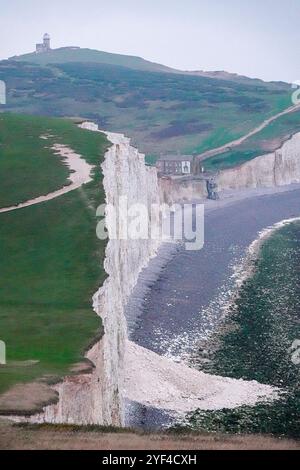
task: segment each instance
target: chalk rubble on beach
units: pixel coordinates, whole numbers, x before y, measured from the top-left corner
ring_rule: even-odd
[[[125,365],[125,394],[128,399],[146,406],[170,411],[183,415],[196,409],[209,410],[216,410],[226,408],[233,408],[245,405],[254,405],[260,401],[269,401],[277,398],[279,390],[268,385],[261,384],[255,381],[248,381],[210,375],[189,367],[182,363],[177,363],[165,357],[159,355],[132,342],[128,341],[126,346]]]

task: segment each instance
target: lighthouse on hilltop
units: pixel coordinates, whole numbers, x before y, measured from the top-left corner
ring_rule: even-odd
[[[51,50],[50,39],[50,35],[47,33],[45,33],[43,37],[43,43],[40,43],[36,44],[36,53],[43,53],[47,52]]]

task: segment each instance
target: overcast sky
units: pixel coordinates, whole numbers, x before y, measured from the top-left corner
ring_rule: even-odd
[[[147,59],[177,68],[191,70],[224,70],[268,80],[280,80],[291,81],[300,80],[300,62],[298,54],[300,39],[300,0],[47,0],[0,0],[0,59],[34,50],[35,42],[40,41],[44,31],[51,34],[53,48],[74,45],[112,52],[142,56]]]

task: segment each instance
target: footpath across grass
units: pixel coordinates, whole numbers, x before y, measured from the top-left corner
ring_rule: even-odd
[[[56,119],[5,113],[0,115],[0,208],[10,206],[55,191],[68,183],[69,170],[60,157],[56,155],[52,148],[55,143],[62,143],[71,147],[76,152],[83,154],[89,163],[97,163],[99,145],[101,140],[98,135],[92,135],[80,129],[70,120]],[[45,135],[47,140],[43,139]]]
[[[259,133],[248,139],[240,145],[231,150],[207,159],[204,163],[205,168],[208,170],[221,170],[237,166],[262,155],[270,153],[277,149],[290,137],[300,131],[300,111],[282,116],[275,121],[274,121]]]
[[[0,394],[18,382],[28,381],[44,375],[64,375],[70,366],[81,359],[85,349],[101,327],[101,321],[92,310],[92,296],[105,279],[103,264],[106,243],[96,238],[96,218],[95,214],[97,205],[103,203],[105,198],[100,167],[108,143],[104,135],[79,129],[72,122],[55,119],[46,119],[43,123],[41,118],[31,120],[34,129],[31,133],[33,142],[39,138],[41,128],[50,130],[58,136],[60,142],[70,146],[90,163],[95,165],[93,181],[79,189],[51,201],[16,211],[0,214],[0,339],[6,342],[8,364],[0,367]],[[7,128],[17,121],[21,122],[23,117],[9,115]],[[58,178],[62,178],[64,170],[57,166]],[[15,167],[22,166],[22,157],[18,160],[16,155]],[[17,145],[21,148],[23,135]],[[39,361],[36,363],[23,363],[23,361]],[[9,170],[5,178],[10,179]]]

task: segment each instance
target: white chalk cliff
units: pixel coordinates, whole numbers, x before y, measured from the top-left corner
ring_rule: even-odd
[[[207,376],[203,374],[172,363],[127,341],[127,330],[124,310],[129,297],[138,279],[139,274],[157,252],[159,242],[151,240],[117,240],[109,239],[106,251],[105,269],[109,277],[95,295],[93,301],[95,311],[102,319],[104,327],[104,336],[87,352],[87,357],[95,366],[91,373],[68,376],[54,387],[59,393],[59,400],[57,404],[45,407],[44,412],[31,417],[30,421],[39,422],[114,425],[124,425],[124,385],[129,399],[148,405],[170,409],[175,402],[176,407],[183,405],[187,391],[181,376],[184,370],[191,383],[195,382],[189,402],[188,410],[200,405],[199,394],[209,395],[202,405],[205,410],[216,405],[212,400],[217,400],[217,409],[228,405],[228,396],[225,392],[233,386],[244,392],[236,395],[231,406],[254,402],[262,396],[271,397],[274,392],[271,388],[255,383],[250,386],[247,382]],[[108,133],[108,138],[113,144],[107,151],[102,167],[104,176],[103,183],[106,195],[106,203],[117,205],[119,197],[126,196],[129,204],[139,202],[149,206],[163,202],[176,202],[181,200],[202,199],[206,196],[206,186],[204,181],[193,182],[189,181],[183,185],[164,178],[158,183],[156,168],[146,167],[143,155],[130,145],[130,140],[121,135]],[[216,179],[220,190],[278,186],[300,181],[300,132],[283,144],[282,148],[273,153],[256,158],[236,168],[222,171]],[[97,131],[97,127],[88,122],[81,126],[91,131]],[[111,232],[111,221],[107,216],[107,229]],[[127,371],[124,362],[125,356],[128,364]],[[148,390],[142,385],[148,383]],[[186,410],[187,402],[182,409]],[[249,399],[250,389],[252,394]]]
[[[297,133],[284,143],[281,148],[273,152],[253,159],[237,167],[220,172],[217,181],[219,190],[254,188],[282,186],[300,182],[300,133]]]
[[[101,351],[101,357],[98,353],[99,369],[102,368],[101,385],[101,397],[103,412],[103,423],[124,424],[123,394],[124,382],[124,360],[127,331],[124,309],[141,271],[148,263],[149,259],[155,255],[159,243],[148,238],[147,240],[109,240],[106,252],[105,269],[109,276],[104,285],[94,297],[94,307],[96,311],[102,318],[105,333],[100,345]],[[138,202],[146,206],[150,211],[151,204],[158,204],[158,184],[156,170],[145,166],[144,156],[136,149],[130,145],[130,140],[121,135],[108,133],[108,139],[114,144],[108,151],[103,165],[104,179],[104,187],[106,194],[106,202],[117,207],[119,197],[127,196],[128,206]],[[109,232],[111,225],[108,217],[107,224]],[[119,227],[122,231],[123,218]]]
[[[91,349],[86,356],[95,366],[91,373],[68,376],[60,383],[53,387],[59,394],[59,402],[54,405],[47,406],[42,413],[32,416],[29,421],[37,422],[112,425],[119,426],[124,425],[124,412],[123,403],[125,342],[127,337],[127,331],[124,310],[128,298],[137,281],[139,273],[147,264],[150,258],[155,255],[158,247],[158,241],[149,240],[109,240],[106,250],[105,269],[109,277],[94,296],[93,303],[95,312],[101,317],[104,328],[104,336]],[[138,202],[144,204],[148,207],[159,202],[157,174],[156,169],[145,166],[144,155],[140,154],[137,149],[130,145],[130,140],[119,134],[107,133],[108,138],[113,144],[106,153],[102,168],[104,177],[103,181],[106,197],[106,204],[117,204],[119,197],[126,196],[128,200],[128,205]],[[91,123],[86,123],[81,127],[93,131],[98,131],[98,127]],[[106,218],[107,230],[111,233],[110,219]],[[119,228],[122,229],[122,220]]]

